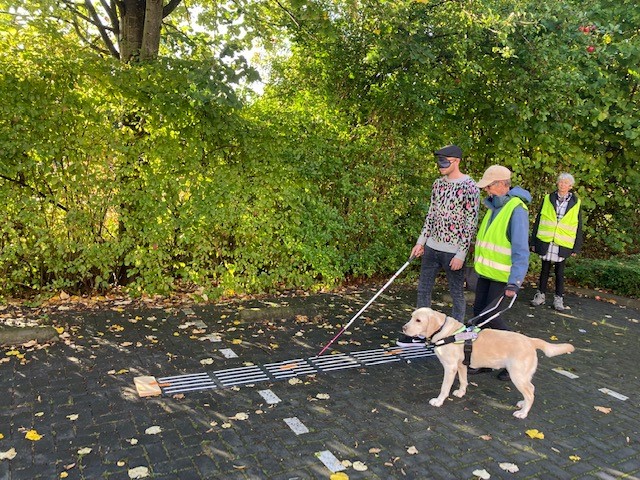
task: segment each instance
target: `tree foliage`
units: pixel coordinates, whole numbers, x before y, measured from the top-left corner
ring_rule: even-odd
[[[493,162],[508,165],[534,197],[534,211],[561,171],[573,172],[586,214],[587,256],[636,253],[640,198],[638,88],[640,80],[640,14],[630,0],[598,0],[589,4],[494,0],[459,1],[322,1],[236,2],[232,4],[171,2],[175,9],[165,17],[156,55],[143,62],[124,62],[107,47],[85,9],[91,2],[76,4],[28,0],[21,10],[0,0],[0,93],[5,100],[0,107],[0,190],[7,206],[0,213],[0,294],[54,289],[103,290],[124,283],[133,293],[168,292],[183,285],[208,296],[286,288],[320,288],[346,279],[392,271],[405,259],[419,231],[436,171],[431,152],[446,143],[460,143],[466,154],[464,168],[476,178]],[[281,55],[273,62],[264,94],[247,103],[238,86],[257,77],[240,53],[255,41]],[[194,31],[189,19],[197,5],[204,30]]]

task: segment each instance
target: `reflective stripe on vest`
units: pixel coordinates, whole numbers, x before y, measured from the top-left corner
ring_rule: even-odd
[[[512,263],[511,256],[511,244],[507,235],[507,230],[513,211],[516,207],[521,206],[526,210],[526,206],[521,199],[514,197],[503,206],[489,225],[492,210],[487,212],[478,231],[475,249],[474,267],[478,274],[487,278],[505,283],[508,281]]]
[[[546,195],[544,199],[540,215],[540,220],[538,230],[536,237],[540,240],[546,243],[554,242],[557,245],[568,248],[573,248],[576,239],[579,220],[579,210],[582,202],[578,199],[576,205],[570,209],[568,209],[562,219],[558,221],[556,211],[550,200],[550,195]]]

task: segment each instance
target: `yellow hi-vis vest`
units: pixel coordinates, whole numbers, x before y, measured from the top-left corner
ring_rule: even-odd
[[[558,221],[556,211],[550,200],[550,195],[546,195],[544,199],[540,215],[540,221],[536,237],[540,240],[547,243],[553,242],[557,245],[571,249],[575,243],[579,221],[579,211],[581,203],[579,199],[574,207],[566,211],[562,219]]]
[[[515,196],[504,205],[490,224],[491,210],[487,212],[479,228],[475,248],[474,268],[479,275],[497,281],[507,283],[510,273],[512,263],[511,256],[511,244],[507,235],[508,226],[513,210],[520,205],[527,210],[526,204],[520,199]]]

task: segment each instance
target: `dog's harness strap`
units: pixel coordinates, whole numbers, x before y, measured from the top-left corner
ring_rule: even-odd
[[[452,343],[472,342],[476,340],[481,329],[473,326],[465,327],[463,326],[452,335],[448,337],[438,340],[435,344],[436,346],[440,346]]]
[[[464,358],[463,363],[465,366],[469,366],[470,364],[471,355],[472,351],[472,344],[473,340],[469,339],[468,339],[464,341]]]

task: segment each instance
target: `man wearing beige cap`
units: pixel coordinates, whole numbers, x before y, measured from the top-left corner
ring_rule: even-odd
[[[513,297],[520,289],[527,271],[529,262],[529,246],[528,241],[529,221],[527,204],[531,202],[531,194],[520,187],[511,187],[511,171],[504,166],[494,165],[485,170],[482,179],[476,184],[488,194],[483,203],[489,209],[478,229],[475,250],[474,267],[478,277],[475,301],[473,307],[473,316],[478,316],[491,304],[503,295]],[[510,330],[505,321],[498,316],[484,326],[495,329]],[[500,380],[510,380],[507,370],[503,370],[497,375]],[[479,373],[489,369],[468,369],[470,374]]]

